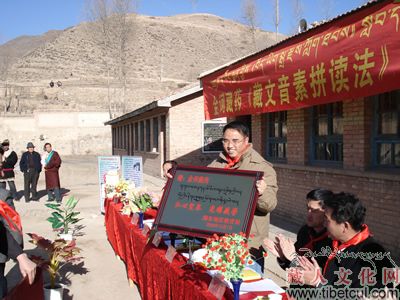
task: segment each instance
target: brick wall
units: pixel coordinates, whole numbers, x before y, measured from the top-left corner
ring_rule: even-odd
[[[301,109],[297,110],[291,110],[287,112],[287,141],[291,141],[287,143],[287,160],[289,164],[294,164],[305,165],[307,161],[309,145],[309,111],[306,109]]]
[[[344,159],[343,164],[345,169],[362,170],[366,169],[369,165],[370,159],[372,116],[372,101],[368,99],[369,100],[355,100],[343,102],[343,118],[344,122],[343,127],[343,151]]]
[[[199,165],[202,166],[206,165],[216,157],[216,154],[204,154],[201,149],[202,145],[202,123],[204,120],[204,103],[203,96],[198,96],[198,97],[182,103],[175,105],[169,109],[167,127],[167,159],[176,159],[181,164]]]
[[[344,146],[343,153],[344,157],[343,168],[316,167],[309,165],[309,157],[310,115],[308,109],[292,110],[287,112],[287,164],[275,164],[274,167],[277,173],[279,190],[278,195],[278,204],[273,213],[299,225],[303,224],[306,212],[305,207],[306,203],[305,196],[310,190],[317,188],[325,188],[337,192],[345,191],[357,195],[363,202],[367,208],[367,223],[377,239],[391,252],[392,257],[400,259],[400,247],[397,243],[400,239],[400,231],[394,229],[392,224],[397,224],[400,214],[399,196],[400,192],[400,177],[398,173],[390,174],[382,172],[365,171],[370,169],[371,153],[372,119],[373,108],[371,99],[361,100],[343,101],[343,140]],[[266,142],[265,116],[252,116],[253,143],[257,151],[264,154],[264,146]]]
[[[265,153],[264,152],[264,146],[262,142],[263,140],[263,132],[264,124],[264,120],[263,115],[253,115],[251,119],[252,140],[253,148],[261,154]]]
[[[376,239],[383,243],[386,248],[392,252],[392,256],[400,259],[400,249],[398,242],[400,239],[400,231],[392,227],[397,224],[400,213],[400,208],[398,196],[400,195],[400,176],[396,176],[369,172],[364,172],[302,166],[286,165],[281,164],[273,166],[277,173],[279,190],[278,195],[278,204],[273,213],[278,215],[298,224],[304,223],[305,215],[305,195],[311,190],[319,187],[329,189],[335,192],[339,192],[343,191],[352,193],[358,196],[363,202],[367,209],[367,223],[374,234]]]

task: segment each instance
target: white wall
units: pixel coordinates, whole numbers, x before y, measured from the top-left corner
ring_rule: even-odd
[[[18,154],[26,150],[26,144],[31,141],[35,144],[37,152],[42,152],[43,145],[47,142],[50,142],[56,150],[60,152],[60,155],[80,155],[84,154],[97,155],[107,155],[111,154],[111,126],[104,126],[104,122],[108,121],[109,117],[107,112],[35,112],[33,116],[14,116],[0,117],[0,140],[9,139],[12,147]]]

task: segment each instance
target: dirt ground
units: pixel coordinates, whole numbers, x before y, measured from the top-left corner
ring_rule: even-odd
[[[109,299],[141,299],[140,295],[136,286],[130,287],[127,278],[124,264],[116,258],[105,234],[104,217],[100,212],[100,206],[98,180],[97,157],[93,156],[62,157],[63,163],[60,170],[61,186],[65,193],[64,200],[70,196],[76,196],[80,201],[77,207],[83,219],[81,223],[84,227],[77,238],[77,244],[83,251],[84,260],[72,268],[65,268],[61,273],[61,281],[65,286],[64,299],[92,299],[96,300]],[[17,171],[16,178],[16,185],[22,200],[15,203],[16,207],[22,218],[24,233],[33,232],[53,240],[55,235],[46,219],[50,214],[50,210],[45,205],[47,198],[43,171],[40,176],[38,186],[40,200],[36,202],[25,203],[23,195],[23,174]],[[267,267],[270,271],[267,276],[272,279],[281,286],[285,286],[284,273],[277,265],[273,257],[267,259]],[[14,286],[20,279],[18,268],[13,262],[8,262],[7,267],[9,287]],[[151,191],[159,191],[164,183],[162,179],[144,175],[145,186]],[[279,226],[279,221],[272,218],[272,222],[270,236],[279,232],[295,237],[292,232],[287,230],[287,226]],[[28,236],[25,236],[25,249],[28,254],[37,253],[34,246],[29,243]]]
[[[61,282],[65,284],[64,299],[141,299],[136,287],[129,287],[124,264],[117,260],[111,247],[106,237],[104,225],[104,216],[100,213],[97,162],[97,157],[80,156],[82,157],[62,157],[63,163],[60,172],[61,185],[66,193],[64,200],[71,195],[77,197],[80,201],[77,207],[83,219],[81,223],[84,227],[81,231],[82,235],[77,237],[77,244],[83,251],[84,260],[75,267],[62,270],[62,277]],[[25,203],[22,191],[23,187],[23,180],[22,175],[19,171],[16,177],[16,183],[22,197],[20,201],[15,203],[22,220],[24,233],[34,232],[50,239],[54,239],[55,235],[52,231],[50,223],[45,220],[50,214],[50,210],[44,206],[47,199],[43,172],[41,173],[38,185],[40,200],[36,202]],[[17,266],[10,262],[6,266],[10,273],[6,276],[9,280],[9,286],[13,286],[19,279]],[[30,254],[35,246],[29,243],[29,237],[25,235],[25,249]],[[147,183],[156,190],[157,188],[153,183]]]

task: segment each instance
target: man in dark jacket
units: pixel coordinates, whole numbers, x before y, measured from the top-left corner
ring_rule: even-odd
[[[37,184],[40,173],[42,169],[41,160],[40,154],[34,150],[34,146],[32,142],[27,143],[27,151],[22,156],[20,162],[20,168],[24,175],[24,193],[25,201],[28,202],[31,200],[38,200],[37,193]],[[32,194],[32,198],[29,198],[31,192]]]
[[[372,236],[367,225],[364,223],[366,210],[361,201],[352,194],[344,193],[339,193],[324,202],[325,216],[325,224],[328,232],[333,241],[333,249],[324,266],[320,266],[314,258],[311,263],[306,257],[298,257],[298,261],[303,270],[303,278],[305,283],[322,288],[322,286],[345,290],[347,289],[366,288],[367,293],[373,288],[381,288],[392,285],[388,277],[384,277],[387,270],[398,269],[390,255]],[[319,274],[320,267],[322,267],[322,274]]]
[[[308,193],[306,197],[307,201],[307,213],[306,224],[301,227],[297,234],[296,242],[294,243],[283,235],[278,235],[275,241],[268,238],[264,240],[264,245],[270,252],[276,256],[279,264],[284,269],[291,267],[291,262],[296,259],[298,255],[304,255],[308,257],[315,257],[319,265],[325,265],[328,256],[321,254],[325,251],[332,248],[332,240],[328,237],[328,233],[324,225],[324,214],[323,203],[334,195],[331,191],[322,189],[314,189]]]
[[[0,173],[0,188],[2,188],[6,189],[6,183],[8,182],[9,187],[12,194],[12,197],[17,200],[16,198],[17,196],[17,192],[15,182],[14,183],[15,177],[14,168],[18,160],[18,156],[17,156],[16,152],[10,149],[10,143],[8,139],[7,139],[2,142],[1,147],[2,147],[4,151],[2,164],[3,176]]]

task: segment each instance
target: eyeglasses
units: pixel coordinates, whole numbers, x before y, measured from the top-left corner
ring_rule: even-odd
[[[243,143],[243,138],[242,140],[236,139],[230,140],[226,139],[222,139],[222,143],[225,145],[230,144],[228,143],[235,145],[237,145],[241,143],[242,141]]]

